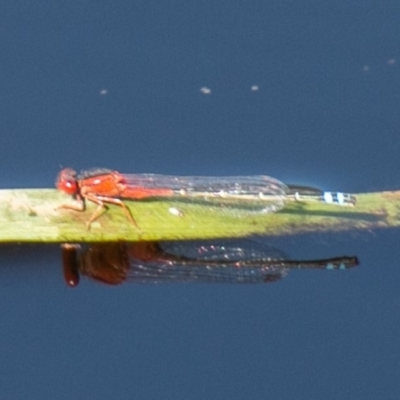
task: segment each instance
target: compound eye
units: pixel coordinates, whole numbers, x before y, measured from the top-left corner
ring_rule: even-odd
[[[76,172],[73,170],[68,168],[63,170],[59,173],[59,174],[57,178],[56,185],[57,189],[69,195],[72,195],[77,193],[79,189],[77,182],[76,176]]]

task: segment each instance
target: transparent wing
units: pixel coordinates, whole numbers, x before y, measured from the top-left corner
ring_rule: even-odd
[[[138,188],[159,189],[161,194],[163,189],[170,190],[168,195],[162,195],[162,197],[169,197],[172,201],[176,201],[177,209],[186,203],[206,205],[212,207],[224,208],[243,212],[244,214],[253,213],[266,213],[275,212],[283,208],[287,199],[286,194],[287,188],[285,184],[273,178],[266,176],[251,176],[245,177],[241,176],[233,177],[181,177],[151,174],[143,174],[127,175],[123,174],[122,176],[128,188],[125,192],[125,196],[129,197],[130,192],[134,193]]]
[[[250,240],[204,241],[197,241],[161,242],[159,244],[162,251],[158,258],[146,261],[131,257],[128,275],[133,282],[165,283],[170,282],[225,283],[264,283],[276,281],[286,275],[286,270],[284,261],[287,256],[282,252],[269,246]]]

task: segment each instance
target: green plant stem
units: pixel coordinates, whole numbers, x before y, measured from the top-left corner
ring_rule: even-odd
[[[105,213],[92,223],[90,230],[87,229],[87,222],[97,206],[87,201],[87,211],[81,212],[64,209],[57,209],[60,205],[74,202],[71,198],[53,189],[20,189],[16,190],[0,190],[0,242],[31,242],[50,243],[73,242],[105,242],[116,241],[208,239],[215,238],[242,237],[256,234],[274,236],[312,232],[337,232],[358,229],[368,229],[396,227],[400,225],[400,191],[357,194],[357,203],[355,207],[344,207],[313,202],[307,203],[291,201],[283,210],[273,214],[255,214],[251,217],[239,218],[234,215],[223,215],[200,204],[184,204],[182,212],[175,208],[176,213],[171,213],[169,208],[178,206],[165,200],[139,201],[125,201],[140,228],[138,230],[128,219],[121,208],[111,204]]]

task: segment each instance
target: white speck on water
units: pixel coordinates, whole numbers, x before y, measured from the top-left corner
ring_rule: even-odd
[[[211,89],[207,87],[201,87],[200,90],[201,93],[205,95],[210,95],[211,93]]]

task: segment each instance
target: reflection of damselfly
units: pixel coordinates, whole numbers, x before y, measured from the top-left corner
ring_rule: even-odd
[[[83,172],[78,175],[74,170],[67,168],[59,173],[56,184],[57,188],[66,194],[73,195],[78,203],[65,205],[61,207],[81,211],[85,210],[85,200],[89,200],[98,206],[88,221],[88,227],[106,210],[106,204],[113,204],[122,207],[129,220],[136,226],[136,222],[129,209],[122,200],[168,199],[168,201],[180,203],[175,210],[179,210],[187,203],[204,205],[219,212],[232,212],[239,217],[244,217],[260,213],[271,213],[282,209],[287,201],[315,201],[323,203],[339,205],[354,205],[356,201],[354,195],[338,192],[325,192],[313,188],[289,185],[267,176],[206,177],[184,177],[148,174],[137,174],[129,175],[106,169],[97,169]]]
[[[283,252],[261,243],[250,240],[237,240],[148,242],[94,244],[87,248],[82,248],[78,245],[69,245],[65,243],[62,247],[65,282],[70,286],[76,286],[79,281],[79,274],[85,275],[95,280],[109,284],[118,284],[128,281],[135,283],[163,283],[186,282],[209,283],[267,283],[279,280],[291,269],[347,269],[358,265],[358,257],[341,257],[326,259],[303,261],[289,260]]]

